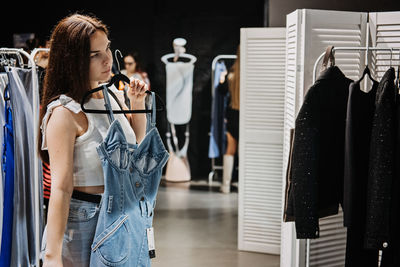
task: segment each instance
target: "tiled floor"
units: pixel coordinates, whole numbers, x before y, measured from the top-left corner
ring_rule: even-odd
[[[218,187],[209,187],[205,185],[183,184],[162,183],[158,195],[154,221],[156,248],[156,258],[151,261],[153,267],[232,267],[274,267],[279,266],[279,256],[259,253],[244,252],[237,249],[237,219],[238,193],[223,194],[218,192]]]

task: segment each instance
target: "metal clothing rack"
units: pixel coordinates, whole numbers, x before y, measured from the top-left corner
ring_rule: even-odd
[[[365,51],[365,60],[366,64],[364,65],[368,66],[369,62],[368,61],[368,55],[369,51],[391,51],[390,64],[391,66],[393,56],[393,52],[397,51],[400,52],[400,48],[378,47],[372,47],[366,46],[364,47],[333,47],[332,50],[332,54],[336,51]],[[317,67],[321,60],[325,55],[326,52],[323,52],[317,59],[315,62],[313,69],[313,78],[312,83],[314,84],[316,80],[317,76]],[[306,267],[309,267],[310,261],[310,239],[306,239]],[[366,44],[368,44],[369,38],[368,30],[367,31],[367,39]],[[368,29],[368,25],[367,28]]]
[[[40,214],[39,195],[39,158],[36,156],[33,158],[34,164],[34,196],[35,216],[34,220],[35,224],[35,243],[36,259],[35,266],[39,267],[40,253],[40,235],[40,222],[39,218]],[[38,51],[44,51],[49,49],[37,49],[33,50],[31,54],[28,53],[22,49],[12,48],[0,48],[0,54],[12,55],[16,55],[21,66],[24,66],[23,62],[22,55],[28,59],[28,67],[30,67],[34,70],[36,70],[35,56]],[[37,72],[33,70],[32,79],[32,86],[33,92],[32,96],[33,110],[34,127],[35,130],[33,134],[34,138],[36,144],[37,138],[38,140],[38,134],[36,130],[38,126],[38,120],[39,122],[38,113],[40,111],[35,108],[38,104],[39,95],[38,80]],[[37,147],[36,145],[35,145],[34,148],[35,155],[36,155],[38,155]]]
[[[214,74],[215,68],[218,61],[222,59],[235,59],[238,57],[235,55],[223,54],[215,57],[212,62],[211,69],[211,91],[212,99],[214,96],[214,78],[215,80]],[[211,158],[211,170],[208,176],[208,183],[210,187],[212,184],[213,178],[216,172],[214,171],[218,170],[222,170],[223,168],[223,166],[215,164],[215,158]],[[211,132],[208,134],[211,135]]]

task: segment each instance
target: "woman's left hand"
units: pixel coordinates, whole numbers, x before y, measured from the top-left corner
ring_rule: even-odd
[[[129,89],[127,93],[127,95],[130,100],[132,108],[136,107],[142,109],[144,106],[144,102],[148,88],[147,84],[142,81],[138,79],[134,79],[130,82],[129,87]]]

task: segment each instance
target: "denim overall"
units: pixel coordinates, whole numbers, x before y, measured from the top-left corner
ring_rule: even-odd
[[[101,205],[94,239],[91,248],[90,267],[111,266],[125,266],[129,267],[140,266],[151,266],[149,252],[147,232],[152,226],[156,198],[163,168],[169,156],[163,144],[155,124],[156,111],[154,94],[152,91],[152,106],[151,121],[147,120],[147,126],[146,135],[140,145],[127,143],[126,139],[119,121],[114,119],[107,91],[105,91],[104,96],[106,103],[106,109],[110,111],[109,116],[111,124],[106,137],[97,148],[98,153],[101,159],[104,173],[104,183],[105,187]]]

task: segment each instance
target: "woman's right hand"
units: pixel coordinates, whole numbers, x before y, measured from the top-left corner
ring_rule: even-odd
[[[63,267],[62,258],[60,257],[47,257],[45,256],[44,262],[42,267]]]

